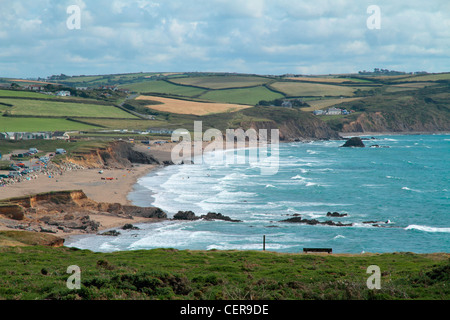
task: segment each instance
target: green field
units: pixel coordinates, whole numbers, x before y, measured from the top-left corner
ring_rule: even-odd
[[[433,74],[419,75],[402,78],[394,80],[393,82],[407,82],[416,81],[420,82],[429,81],[450,80],[450,73],[436,73],[438,74]]]
[[[200,95],[205,92],[205,90],[186,86],[175,85],[161,80],[157,81],[153,81],[149,80],[149,81],[140,82],[127,85],[123,85],[124,88],[141,93],[154,93],[167,94],[178,95],[188,97],[192,97]]]
[[[81,130],[89,130],[98,129],[98,127],[72,121],[64,119],[52,118],[24,118],[4,117],[0,116],[0,132],[29,132],[52,131]]]
[[[106,128],[115,129],[137,129],[144,130],[150,128],[166,127],[169,124],[165,121],[153,120],[129,119],[106,119],[93,118],[89,119],[84,120],[91,124],[101,126]]]
[[[136,118],[135,116],[113,106],[98,105],[94,104],[74,103],[68,102],[36,100],[16,99],[0,99],[0,102],[13,105],[14,106],[7,109],[11,115],[25,116],[35,116],[70,117],[91,117],[96,118],[96,117],[119,118]]]
[[[226,75],[228,76],[208,76],[192,77],[176,78],[169,81],[179,84],[190,86],[196,86],[201,87],[207,89],[218,89],[235,88],[257,86],[268,83],[268,82],[272,81],[271,79],[262,77],[248,76]]]
[[[15,97],[30,98],[49,99],[53,99],[56,97],[55,96],[43,94],[41,93],[26,91],[25,91],[5,90],[0,90],[0,98],[3,97]]]
[[[296,97],[309,96],[353,96],[354,91],[358,88],[336,85],[330,85],[315,83],[304,83],[292,81],[288,82],[279,82],[273,83],[269,86],[276,90],[284,93],[288,96]],[[360,89],[363,90],[363,88]]]
[[[354,256],[289,254],[255,251],[180,251],[172,249],[163,249],[109,253],[94,253],[90,251],[65,248],[38,247],[0,247],[2,262],[0,266],[0,299],[27,300],[72,300],[76,299],[97,300],[187,299],[192,300],[350,300],[428,299],[445,300],[450,299],[448,254],[420,255],[411,253],[367,254]],[[381,290],[371,290],[367,289],[367,268],[372,265],[379,266],[381,273]],[[77,290],[67,289],[67,267],[75,265],[81,269],[81,288]],[[0,240],[12,242],[20,239],[0,233]]]
[[[272,91],[263,86],[247,88],[238,89],[216,90],[209,91],[201,96],[200,98],[207,100],[218,102],[231,103],[251,105],[256,105],[259,101],[264,100],[270,101],[273,100],[283,98],[284,96],[278,93]]]

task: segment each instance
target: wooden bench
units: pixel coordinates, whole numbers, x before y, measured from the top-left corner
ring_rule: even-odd
[[[303,248],[303,252],[305,253],[312,252],[327,252],[329,254],[333,253],[332,252],[332,248]]]

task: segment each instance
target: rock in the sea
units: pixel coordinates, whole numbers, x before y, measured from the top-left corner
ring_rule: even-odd
[[[344,213],[345,214],[341,214],[337,212],[328,212],[327,215],[329,217],[344,217],[348,215]]]
[[[240,220],[231,219],[231,218],[220,213],[209,212],[207,215],[203,215],[202,214],[201,219],[208,220],[221,220],[233,222],[243,222]]]
[[[200,218],[196,216],[194,212],[190,211],[179,211],[178,213],[174,215],[173,219],[176,220],[196,220],[200,219]]]
[[[131,224],[126,224],[121,228],[124,230],[139,230],[139,228]]]
[[[359,137],[353,137],[349,139],[345,142],[345,144],[340,147],[365,147],[365,146],[361,138]]]
[[[121,233],[115,230],[109,230],[111,231],[107,231],[100,234],[100,235],[109,236],[119,236]]]
[[[295,223],[299,223],[311,225],[321,225],[340,226],[350,226],[354,225],[352,223],[346,224],[340,223],[342,222],[337,222],[337,223],[330,220],[323,222],[321,222],[315,219],[303,219],[300,217],[296,217],[280,221],[282,222]]]

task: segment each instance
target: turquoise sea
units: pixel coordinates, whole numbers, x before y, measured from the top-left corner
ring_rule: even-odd
[[[66,245],[95,251],[108,252],[122,250],[165,248],[200,250],[262,250],[263,235],[266,235],[266,250],[282,252],[301,252],[304,247],[332,248],[334,253],[389,252],[403,252],[407,251],[419,253],[450,252],[450,135],[393,135],[389,136],[364,137],[365,148],[340,148],[344,141],[318,141],[307,143],[282,143],[279,147],[279,171],[273,175],[261,175],[259,168],[249,164],[217,164],[175,165],[162,168],[140,179],[129,197],[136,206],[159,206],[171,217],[177,212],[191,210],[198,215],[217,212],[243,221],[239,223],[220,221],[169,221],[158,223],[138,225],[140,230],[120,231],[121,235],[117,237],[92,235],[86,236],[73,236],[66,241]],[[311,225],[281,222],[295,215],[324,222],[330,220],[353,226]],[[337,212],[348,215],[344,217],[327,217],[327,212]],[[377,148],[369,147],[376,144],[381,147]]]

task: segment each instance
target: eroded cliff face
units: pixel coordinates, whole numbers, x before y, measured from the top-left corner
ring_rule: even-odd
[[[112,142],[107,148],[98,148],[89,153],[81,155],[66,158],[68,162],[71,162],[86,168],[127,168],[131,167],[133,163],[146,164],[160,164],[158,160],[151,156],[140,152],[133,149],[133,146],[129,143],[122,141]]]
[[[17,229],[21,229],[25,228],[30,231],[43,232],[50,233],[79,231],[89,233],[97,232],[100,226],[100,223],[90,218],[91,215],[101,215],[112,216],[131,220],[135,217],[154,219],[166,219],[168,215],[159,208],[155,207],[140,207],[129,205],[122,205],[118,203],[100,203],[90,199],[80,190],[68,191],[52,192],[16,198],[7,199],[0,201],[0,217],[11,219],[9,223],[9,228]]]
[[[362,113],[356,120],[346,123],[344,121],[341,132],[390,132],[429,132],[450,131],[450,123],[439,117],[431,114],[425,119],[421,118],[419,115],[415,116],[414,114],[409,115],[408,118],[402,117],[393,113],[388,114],[380,112],[373,112],[369,113]]]
[[[257,130],[264,129],[268,129],[268,137],[270,137],[270,129],[279,129],[279,137],[280,141],[295,141],[340,139],[339,133],[333,130],[324,122],[318,119],[308,119],[308,121],[299,121],[294,119],[292,120],[288,120],[281,123],[277,123],[274,121],[258,121],[242,122],[241,126],[247,130],[250,128]]]

